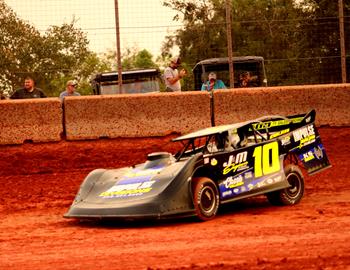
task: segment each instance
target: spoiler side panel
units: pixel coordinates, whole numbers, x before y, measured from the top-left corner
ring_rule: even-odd
[[[309,175],[319,172],[326,168],[331,167],[331,165],[317,129],[315,123],[305,125],[297,129],[290,133],[290,136],[286,136],[280,139],[283,145],[288,148],[288,152],[294,153],[302,163],[304,167],[307,171]]]

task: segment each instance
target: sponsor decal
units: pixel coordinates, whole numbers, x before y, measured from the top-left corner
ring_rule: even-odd
[[[112,187],[106,191],[99,194],[99,197],[108,198],[120,197],[131,196],[135,196],[150,192],[152,189],[152,185],[156,182],[154,181],[145,181],[147,182],[136,183],[126,184],[122,184],[116,185]]]
[[[299,148],[301,148],[306,145],[311,143],[314,142],[316,137],[314,127],[313,125],[309,125],[309,126],[301,128],[293,132],[293,137],[295,142],[300,142]]]
[[[293,132],[293,137],[295,142],[299,142],[299,146],[296,147],[300,149],[302,149],[301,148],[314,142],[315,142],[316,138],[315,130],[313,125],[309,125],[309,126],[301,128]]]
[[[303,117],[295,117],[297,118],[289,119],[274,120],[272,121],[261,122],[254,124],[253,125],[254,129],[256,130],[260,130],[273,127],[288,125],[291,123],[299,123],[302,121]]]
[[[211,161],[211,165],[214,166],[215,166],[219,163],[218,162],[214,157]]]
[[[98,195],[99,197],[106,198],[126,197],[133,196],[137,196],[142,195],[151,191],[152,190],[152,186],[155,182],[152,178],[164,168],[162,167],[158,168],[142,169],[137,168],[131,169],[126,173],[122,176],[120,180],[116,182],[114,186],[103,192]]]
[[[253,173],[251,172],[247,172],[244,174],[244,178],[247,179],[249,179],[253,178]]]
[[[245,152],[238,153],[236,156],[232,155],[229,156],[229,160],[227,162],[223,163],[223,166],[226,167],[231,165],[232,164],[237,164],[245,162],[247,159],[247,151],[243,151]]]
[[[283,179],[281,175],[274,177],[265,179],[257,183],[256,187],[258,188],[262,188],[262,187],[276,183],[282,181]]]
[[[275,175],[275,176],[267,178],[258,179],[247,185],[244,185],[238,186],[230,190],[225,190],[223,193],[223,197],[230,197],[249,191],[260,188],[277,183],[283,181],[283,179],[284,179],[282,175]]]
[[[286,136],[282,138],[281,141],[282,146],[283,146],[287,145],[291,143],[291,137],[290,136]]]
[[[228,191],[224,191],[222,194],[223,197],[231,196],[232,194],[232,190],[226,190]]]
[[[300,140],[300,145],[297,147],[302,148],[304,146],[312,143],[315,142],[315,135],[312,135],[306,138],[302,138],[304,139]]]
[[[289,132],[290,131],[289,127],[288,129],[282,130],[271,135],[270,138],[271,139],[278,137]]]
[[[301,128],[293,132],[294,141],[296,142],[301,141],[301,140],[309,137],[313,135],[315,135],[314,127],[311,125],[309,125],[309,126]]]
[[[322,160],[324,155],[323,156],[323,152],[322,149],[320,145],[318,145],[318,146],[314,148],[314,153],[317,159]]]
[[[308,152],[303,154],[303,158],[304,162],[307,162],[314,159],[315,158],[313,153],[312,151],[308,151]]]
[[[229,177],[223,182],[226,188],[232,188],[243,185],[244,184],[244,180],[242,176],[240,175],[241,176],[233,177]]]
[[[225,175],[232,171],[233,172],[240,171],[245,169],[248,168],[247,155],[247,151],[245,151],[237,154],[236,156],[232,155],[229,156],[229,160],[228,161],[223,163],[224,171],[223,169],[223,174]]]
[[[244,170],[248,168],[248,163],[247,161],[239,164],[231,164],[231,165],[224,168],[223,173],[225,175],[229,173],[230,172],[236,172]]]
[[[155,168],[143,170],[137,169],[132,169],[124,175],[124,177],[129,178],[133,178],[147,176],[154,175],[161,171],[164,168],[162,167],[160,168]]]

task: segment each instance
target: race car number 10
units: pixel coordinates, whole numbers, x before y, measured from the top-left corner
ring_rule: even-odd
[[[255,177],[260,177],[264,175],[266,175],[279,171],[280,169],[279,154],[278,143],[279,142],[276,141],[269,143],[262,146],[259,146],[254,149],[253,158],[254,156],[254,171]]]

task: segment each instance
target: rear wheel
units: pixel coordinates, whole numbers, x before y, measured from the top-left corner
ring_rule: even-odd
[[[267,194],[267,197],[270,203],[274,205],[290,205],[298,203],[302,199],[304,192],[304,178],[301,171],[297,166],[293,165],[287,165],[285,168],[285,172],[286,178],[291,187],[289,187],[278,191],[272,192]]]
[[[197,216],[200,220],[204,221],[212,219],[216,216],[218,210],[219,202],[219,195],[217,187],[215,183],[211,179],[204,177],[199,177],[197,178],[193,178],[192,182],[193,198],[195,210]]]

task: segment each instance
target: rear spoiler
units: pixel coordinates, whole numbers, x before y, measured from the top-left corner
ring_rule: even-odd
[[[305,115],[301,122],[301,124],[306,125],[304,124],[309,124],[314,122],[316,117],[316,113],[315,109],[313,109]]]
[[[312,123],[315,121],[316,112],[314,109],[305,114],[301,114],[289,116],[285,116],[273,115],[260,118],[257,119],[248,124],[252,126],[254,130],[266,130],[273,131],[277,129],[278,131],[282,126],[286,126],[293,127],[293,129]]]
[[[282,135],[283,134],[291,131],[311,123],[315,122],[316,111],[313,109],[306,114],[302,114],[287,116],[272,115],[259,118],[250,122],[246,125],[239,128],[240,130],[248,129],[248,132],[245,132],[249,135],[260,134],[267,134],[267,138],[271,138],[270,134],[277,132],[276,135],[274,136],[280,136],[278,134]]]

